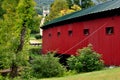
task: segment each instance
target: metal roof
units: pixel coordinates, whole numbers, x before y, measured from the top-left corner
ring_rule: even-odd
[[[94,6],[86,9],[82,10],[69,14],[66,15],[55,19],[45,24],[42,28],[44,29],[44,28],[49,26],[49,25],[53,24],[67,20],[69,20],[75,18],[82,17],[88,15],[95,14],[106,11],[109,11],[120,8],[120,0],[111,0],[113,1],[109,1],[105,3]]]

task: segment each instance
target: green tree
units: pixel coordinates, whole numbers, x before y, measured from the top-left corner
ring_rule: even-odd
[[[64,15],[69,14],[76,11],[81,10],[81,7],[75,4],[72,6],[71,5],[71,9],[65,9],[60,11],[59,15],[63,16]]]
[[[72,6],[71,5],[71,9],[75,11],[77,11],[83,9],[79,6],[75,4]]]
[[[87,8],[95,5],[95,3],[91,0],[81,0],[81,5],[79,5],[83,8]]]
[[[34,11],[35,2],[32,0],[20,0],[16,11],[17,18],[18,20],[16,25],[20,27],[20,31],[19,36],[20,34],[19,40],[19,44],[18,45],[15,54],[16,52],[16,58],[24,49],[24,47],[26,43],[28,40],[27,36],[28,37],[27,35],[29,34],[29,27],[33,25],[34,21],[33,18],[35,15],[35,9]],[[18,66],[16,65],[18,64],[13,62],[12,65],[12,71],[14,72],[11,72],[12,77],[15,77],[15,75],[18,76],[16,74],[18,70],[17,68]]]
[[[0,43],[1,43],[0,46],[0,56],[1,54],[3,58],[6,58],[6,61],[5,62],[1,59],[1,63],[2,63],[3,66],[4,64],[3,68],[9,68],[8,67],[10,66],[11,57],[15,56],[14,55],[13,53],[15,50],[15,45],[16,45],[18,44],[14,42],[16,42],[16,38],[18,37],[19,36],[15,33],[19,32],[18,31],[16,26],[15,28],[15,21],[16,23],[15,17],[16,13],[15,15],[15,7],[17,6],[18,0],[4,0],[2,4],[2,7],[5,11],[6,12],[3,16],[3,20],[1,20],[0,27],[0,35],[1,33],[0,38],[1,38]],[[6,64],[7,64],[9,63],[9,65],[7,65],[7,67],[6,66]],[[16,34],[16,36],[15,38],[15,34]],[[12,32],[13,31],[15,32]]]
[[[42,17],[36,14],[33,18],[33,22],[31,26],[29,27],[31,31],[31,34],[39,33],[40,31],[39,32],[40,21],[42,18]]]
[[[0,0],[0,18],[2,18],[4,13],[4,11],[2,7],[2,4],[3,0]]]
[[[94,0],[73,0],[73,4],[75,4],[81,6],[83,8],[87,8],[96,4],[92,1]]]
[[[28,36],[30,32],[29,28],[35,24],[34,19],[35,15],[36,16],[34,8],[35,4],[36,3],[32,0],[4,0],[2,5],[4,10],[7,12],[4,15],[4,19],[0,21],[0,35],[1,33],[0,38],[1,38],[0,43],[0,55],[4,53],[6,54],[5,56],[6,58],[6,55],[10,55],[11,56],[8,61],[10,61],[11,69],[11,77],[13,78],[18,75],[18,66],[21,65],[19,66],[25,65],[28,59],[27,50],[26,51],[26,46],[28,42]]]
[[[68,5],[70,9],[72,5],[73,7],[73,3],[72,0],[66,0],[68,4]]]
[[[66,1],[67,0],[55,0],[51,7],[49,16],[47,17],[47,21],[49,21],[55,18],[60,17],[60,15],[59,14],[61,10],[69,9],[68,5]],[[63,4],[64,4],[64,5],[63,6]]]
[[[77,5],[80,5],[80,0],[73,0],[73,3]]]

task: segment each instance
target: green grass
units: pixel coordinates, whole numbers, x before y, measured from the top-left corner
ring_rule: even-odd
[[[42,39],[36,39],[35,36],[36,35],[38,34],[30,34],[30,40],[33,40],[38,42],[38,41],[42,43]]]
[[[30,39],[33,40],[31,39],[36,39],[35,36],[37,34],[30,34]]]
[[[58,78],[54,78],[40,79],[41,80],[120,80],[120,66],[119,68],[109,69],[104,70],[100,71],[91,72],[87,73],[83,73],[71,76],[69,76]]]

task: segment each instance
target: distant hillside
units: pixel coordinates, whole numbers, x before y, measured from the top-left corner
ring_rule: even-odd
[[[51,4],[51,2],[52,4],[54,0],[35,0],[35,1],[37,4],[36,9],[39,14],[42,14],[42,7],[45,6],[50,6]]]

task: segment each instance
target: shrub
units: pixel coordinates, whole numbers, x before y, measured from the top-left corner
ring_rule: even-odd
[[[35,35],[36,40],[37,39],[41,39],[43,37],[40,35]]]
[[[0,80],[10,80],[9,76],[4,76],[0,75]]]
[[[34,54],[40,54],[40,48],[39,47],[37,48],[33,48],[29,49],[29,53]]]
[[[3,76],[0,75],[0,80],[3,80]]]
[[[0,55],[0,71],[2,69],[6,69],[10,67],[11,59],[11,55],[9,55],[9,52],[5,51],[6,52],[1,52]]]
[[[101,59],[101,55],[97,53],[94,51],[93,50],[91,46],[89,46],[82,49],[80,49],[77,51],[78,55],[79,56],[72,56],[68,59],[67,64],[68,62],[69,67],[71,70],[75,70],[79,73],[80,72],[88,72],[102,69],[104,67],[103,62]]]
[[[20,78],[22,78],[19,80],[31,80],[32,77],[33,79],[32,70],[31,66],[28,66],[22,70],[20,76],[21,74]],[[18,80],[20,79],[15,79]],[[19,78],[19,77],[18,76],[18,78]]]
[[[42,55],[33,61],[32,65],[34,76],[35,77],[39,78],[52,77],[62,76],[64,73],[65,69],[59,62],[59,58],[54,57],[54,55],[52,54],[48,54],[46,55]]]
[[[72,57],[68,58],[67,63],[70,70],[74,70],[79,73],[80,71],[81,73],[81,69],[83,66],[80,60],[79,56],[70,56]]]

